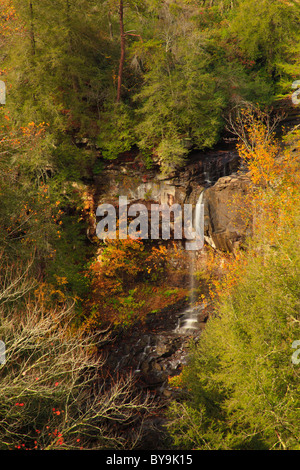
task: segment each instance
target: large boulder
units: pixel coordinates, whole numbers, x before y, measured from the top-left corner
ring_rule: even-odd
[[[235,174],[220,178],[215,184],[206,190],[204,199],[205,203],[205,239],[208,244],[219,250],[226,252],[234,252],[239,248],[241,244],[250,233],[250,228],[241,215],[241,208],[244,198],[248,191],[250,182],[249,177],[245,174]]]

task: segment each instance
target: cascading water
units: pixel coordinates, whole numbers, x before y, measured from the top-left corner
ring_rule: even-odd
[[[198,330],[198,317],[200,312],[204,309],[203,305],[195,305],[196,299],[195,279],[196,265],[196,261],[197,251],[191,250],[189,253],[189,276],[190,280],[189,285],[189,307],[180,315],[177,327],[176,328],[176,333],[180,333],[184,334],[194,330]],[[204,189],[201,193],[196,205],[195,211],[195,215],[194,230],[199,233],[203,230],[202,221],[203,214],[204,208],[203,204],[204,200]]]
[[[151,345],[150,343],[151,339],[149,335],[147,338],[147,342],[139,358],[139,362],[135,371],[135,373],[140,373],[141,371],[141,366],[146,357],[148,357],[149,353],[151,350]]]

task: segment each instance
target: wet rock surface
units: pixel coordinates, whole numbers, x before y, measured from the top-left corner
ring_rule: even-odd
[[[100,352],[106,359],[106,367],[109,377],[131,374],[134,378],[137,391],[143,394],[150,393],[154,400],[157,413],[147,418],[143,424],[139,447],[143,449],[166,449],[168,437],[165,428],[166,421],[165,412],[167,406],[171,399],[177,398],[181,392],[169,386],[168,379],[179,374],[188,360],[189,348],[192,342],[198,341],[210,314],[209,309],[199,305],[191,307],[188,300],[184,299],[156,313],[149,314],[144,322],[135,325],[127,329],[115,331],[112,340]]]
[[[141,388],[154,389],[163,397],[170,394],[165,392],[168,388],[168,378],[181,373],[182,367],[186,364],[190,342],[198,340],[209,316],[208,310],[201,305],[193,308],[189,307],[188,302],[184,300],[172,306],[166,308],[155,314],[151,312],[143,324],[137,324],[126,330],[116,332],[113,340],[103,352],[106,357],[106,366],[114,373],[118,372],[122,374],[130,373],[134,374]]]

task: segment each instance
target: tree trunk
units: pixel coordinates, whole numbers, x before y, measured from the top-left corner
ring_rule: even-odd
[[[118,104],[121,100],[122,84],[123,77],[123,73],[125,58],[125,42],[124,21],[124,9],[123,0],[120,0],[119,10],[120,26],[121,51],[118,80],[117,96],[117,100]]]
[[[30,14],[30,34],[32,51],[32,55],[35,56],[36,50],[36,46],[34,28],[34,14],[33,5],[32,1],[29,2]]]

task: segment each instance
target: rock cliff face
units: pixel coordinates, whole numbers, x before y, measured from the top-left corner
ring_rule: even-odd
[[[148,170],[136,159],[125,162],[114,162],[106,166],[95,182],[93,194],[86,197],[88,215],[94,214],[99,204],[108,203],[118,206],[120,196],[126,196],[129,204],[140,202],[147,206],[149,212],[152,203],[183,204],[191,204],[195,206],[199,199],[200,194],[204,193],[205,219],[205,241],[220,251],[233,252],[237,249],[247,233],[248,229],[238,215],[237,203],[247,191],[249,181],[246,175],[238,172],[239,160],[235,152],[229,151],[193,155],[186,167],[164,179],[161,178],[157,169]],[[132,374],[136,381],[136,386],[139,393],[152,393],[162,415],[145,421],[142,436],[143,448],[157,449],[163,441],[165,421],[164,408],[169,400],[181,392],[170,387],[169,378],[178,375],[187,362],[191,340],[197,342],[212,312],[212,305],[192,305],[192,296],[186,296],[177,302],[147,315],[144,322],[134,324],[128,329],[115,330],[111,341],[102,352],[107,359],[106,365],[109,378],[116,374]],[[187,272],[190,293],[192,290],[194,272],[190,268]],[[205,250],[194,254],[205,263]],[[95,232],[96,224],[95,218],[89,217],[91,224],[91,231]]]
[[[230,150],[226,151],[212,151],[204,154],[198,153],[193,154],[184,168],[162,179],[157,168],[149,170],[144,167],[143,163],[132,157],[121,161],[115,161],[107,165],[99,177],[95,178],[93,201],[94,211],[101,203],[108,203],[118,206],[120,196],[126,196],[129,204],[136,202],[143,202],[150,207],[151,203],[166,204],[191,204],[195,206],[202,191],[205,190],[204,196],[205,212],[205,239],[208,244],[221,251],[232,252],[237,249],[247,234],[248,229],[238,215],[237,203],[247,191],[248,179],[246,175],[237,173],[239,165],[239,160],[236,152]],[[95,235],[96,221],[95,219],[90,230],[90,235]]]
[[[170,195],[178,203],[196,203],[202,188],[207,187],[215,183],[219,178],[230,174],[237,170],[239,164],[239,160],[236,152],[231,150],[226,151],[212,151],[205,153],[196,153],[192,154],[184,167],[163,178],[160,174],[158,168],[147,169],[143,163],[133,156],[125,157],[121,160],[116,160],[106,165],[100,175],[95,178],[95,191],[96,203],[109,202],[114,202],[120,196],[127,196],[129,201],[140,200],[153,200],[159,203],[164,203],[169,201]]]
[[[235,174],[218,179],[216,184],[207,189],[205,193],[205,238],[206,242],[215,248],[222,251],[233,252],[238,249],[245,238],[250,233],[250,229],[242,219],[239,210],[241,204],[243,204],[243,198],[247,192],[250,180],[246,175],[240,175]]]

